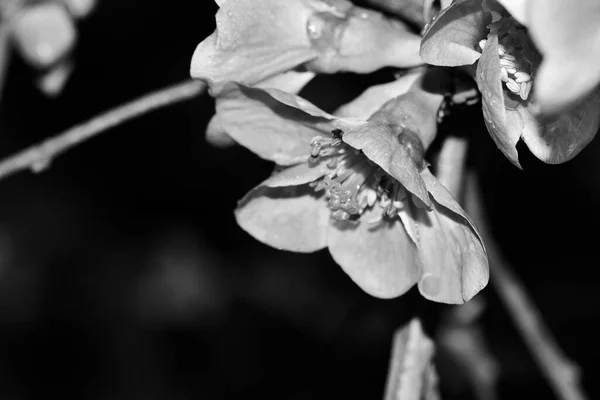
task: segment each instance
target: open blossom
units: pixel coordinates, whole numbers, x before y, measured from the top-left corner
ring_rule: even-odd
[[[220,7],[216,15],[216,31],[198,45],[193,55],[190,69],[191,77],[208,81],[212,96],[218,96],[224,82],[233,81],[265,88],[273,88],[296,93],[317,73],[330,73],[345,71],[364,73],[376,70],[386,66],[409,67],[422,64],[418,52],[420,37],[399,21],[385,17],[380,13],[355,6],[346,0],[227,0],[217,2]],[[206,137],[215,144],[227,144],[227,137],[221,129],[218,113],[209,126]]]
[[[532,39],[543,56],[543,60],[538,71],[535,99],[543,113],[555,114],[567,109],[595,90],[600,82],[600,69],[597,64],[600,59],[600,23],[600,3],[596,0],[575,0],[571,1],[555,0],[498,0],[520,23],[529,28]]]
[[[600,125],[600,94],[598,90],[580,101],[577,106],[553,116],[539,114],[535,98],[538,71],[542,58],[532,40],[527,29],[514,18],[497,2],[481,0],[458,0],[443,11],[425,33],[421,49],[422,58],[431,64],[451,66],[468,65],[478,62],[475,77],[482,96],[482,108],[486,126],[497,146],[513,164],[520,166],[516,146],[519,140],[523,140],[533,154],[546,163],[561,163],[574,157],[593,139]]]
[[[5,18],[10,31],[10,36],[17,50],[26,62],[32,66],[41,70],[42,74],[38,82],[38,87],[47,95],[54,95],[59,93],[72,72],[73,66],[69,59],[69,55],[77,40],[77,33],[74,20],[87,16],[92,10],[95,4],[95,0],[53,0],[55,1],[33,2],[11,1],[0,2],[0,17]]]
[[[486,285],[488,278],[487,259],[483,245],[472,222],[448,192],[434,177],[423,158],[425,149],[433,138],[436,127],[434,103],[439,106],[439,99],[418,91],[412,91],[388,102],[368,120],[335,117],[322,111],[302,98],[272,89],[260,89],[230,83],[224,86],[222,98],[217,99],[217,110],[222,113],[228,133],[238,142],[262,157],[276,162],[279,166],[273,175],[250,192],[240,202],[235,215],[240,226],[257,239],[276,248],[300,252],[313,252],[327,247],[337,263],[367,293],[384,299],[399,296],[416,284],[425,298],[448,303],[464,303]]]

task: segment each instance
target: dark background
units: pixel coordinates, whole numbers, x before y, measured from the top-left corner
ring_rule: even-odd
[[[441,317],[451,307],[425,302],[414,290],[397,300],[375,300],[358,289],[324,251],[310,255],[279,252],[256,242],[236,226],[232,211],[243,194],[270,173],[272,166],[242,148],[216,149],[204,143],[204,131],[214,105],[206,96],[143,116],[114,129],[62,155],[43,174],[21,173],[0,182],[0,398],[5,399],[71,398],[84,399],[227,399],[250,397],[283,399],[382,398],[393,330],[415,315],[423,318],[431,335],[435,335]],[[566,353],[582,367],[585,388],[593,399],[599,392],[595,381],[600,332],[593,324],[599,314],[597,238],[600,160],[600,144],[594,142],[573,161],[557,167],[538,163],[522,148],[524,171],[516,170],[496,149],[483,128],[473,139],[473,167],[479,170],[493,231],[506,256],[525,283]],[[15,55],[11,64],[0,111],[0,152],[3,157],[141,94],[187,79],[191,54],[198,43],[213,31],[216,6],[210,1],[102,0],[92,15],[79,23],[79,42],[73,54],[77,68],[59,98],[51,99],[39,94],[33,83],[37,73]],[[499,383],[500,398],[553,398],[493,290],[482,291],[488,309],[481,320],[492,351],[502,368]],[[364,85],[390,78],[393,72],[383,71],[370,77],[342,76],[317,78],[305,91],[307,98],[328,109],[360,92]],[[468,387],[461,383],[460,370],[439,365],[444,399],[469,399]],[[481,127],[475,116],[470,127]]]

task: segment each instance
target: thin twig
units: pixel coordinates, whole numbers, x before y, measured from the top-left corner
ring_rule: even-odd
[[[26,149],[0,162],[0,180],[21,170],[30,169],[37,173],[47,167],[53,158],[74,146],[104,131],[136,117],[165,106],[195,97],[204,91],[206,86],[202,81],[186,81],[176,85],[158,90],[95,117],[88,121],[73,127],[64,132]]]
[[[586,397],[579,385],[579,370],[576,364],[567,358],[560,348],[543,320],[542,316],[527,294],[525,289],[504,258],[500,250],[491,236],[483,210],[483,206],[475,176],[471,175],[468,179],[466,194],[466,204],[468,213],[475,221],[486,246],[491,266],[491,283],[496,290],[537,363],[559,399],[564,400],[584,400]]]

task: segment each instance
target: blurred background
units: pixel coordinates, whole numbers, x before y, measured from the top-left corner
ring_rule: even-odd
[[[309,255],[280,252],[258,243],[236,226],[232,213],[238,199],[271,172],[271,165],[242,148],[214,149],[204,142],[204,129],[214,109],[212,100],[205,96],[130,121],[60,156],[42,174],[22,173],[0,181],[0,399],[21,400],[54,397],[84,399],[235,399],[251,396],[282,399],[382,398],[393,331],[416,315],[434,338],[451,307],[426,302],[415,291],[395,300],[374,300],[357,288],[324,251]],[[560,166],[543,165],[521,149],[524,171],[519,171],[504,159],[474,114],[471,165],[479,172],[494,236],[533,297],[565,352],[582,367],[584,387],[593,399],[600,394],[595,377],[600,331],[593,323],[600,315],[600,284],[593,278],[599,265],[596,242],[600,200],[600,142],[591,143],[574,161]],[[4,157],[108,109],[153,90],[185,80],[194,46],[213,31],[216,6],[212,1],[100,0],[92,14],[76,23],[79,39],[71,55],[74,69],[59,97],[44,96],[35,84],[39,72],[17,54],[12,54],[0,108],[0,155]],[[487,306],[479,323],[499,366],[498,399],[553,397],[494,292],[488,287],[480,296]],[[393,71],[383,71],[371,76],[319,77],[304,90],[306,97],[328,110],[360,93],[367,85],[391,79]],[[443,399],[475,399],[458,362],[440,350],[438,367]]]

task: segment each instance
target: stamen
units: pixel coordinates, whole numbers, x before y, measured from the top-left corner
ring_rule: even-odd
[[[518,94],[520,90],[520,85],[516,83],[513,79],[509,78],[507,82],[506,83],[507,88],[512,92]]]
[[[407,193],[403,186],[384,171],[365,157],[361,152],[350,147],[342,142],[341,137],[344,132],[334,130],[331,137],[316,136],[311,141],[309,163],[314,164],[327,159],[326,167],[332,172],[309,184],[315,192],[323,191],[327,206],[331,211],[332,218],[339,220],[357,220],[367,208],[378,207],[380,217],[368,222],[372,224],[385,218],[395,218],[404,209]],[[419,137],[408,131],[398,136],[399,140],[407,149],[410,157],[416,161],[422,161],[423,149]]]

